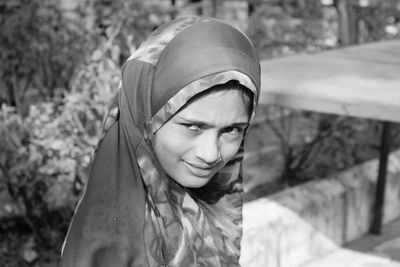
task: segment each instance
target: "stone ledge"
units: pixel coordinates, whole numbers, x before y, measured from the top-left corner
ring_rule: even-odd
[[[311,182],[282,191],[267,198],[262,198],[245,204],[243,212],[244,222],[241,264],[245,267],[258,267],[262,266],[275,267],[296,267],[302,264],[319,259],[338,250],[343,244],[362,236],[368,232],[370,221],[377,174],[378,160],[373,160],[346,171],[338,173],[326,179]],[[384,224],[400,217],[400,150],[391,154],[389,160],[384,213]]]
[[[327,255],[312,262],[300,266],[303,267],[356,267],[400,267],[400,263],[394,262],[388,259],[380,257],[365,254],[345,249],[340,248]]]

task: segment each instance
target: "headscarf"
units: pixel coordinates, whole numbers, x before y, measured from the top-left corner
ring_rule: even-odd
[[[104,135],[98,146],[84,195],[79,203],[65,241],[61,259],[61,267],[134,267],[177,266],[181,267],[196,266],[239,266],[240,246],[242,231],[242,214],[243,192],[241,168],[243,153],[243,143],[236,156],[231,160],[204,186],[198,189],[184,188],[168,176],[159,164],[152,147],[153,134],[194,96],[216,85],[235,80],[253,92],[253,104],[257,103],[260,85],[260,66],[255,50],[246,36],[235,28],[219,20],[201,17],[184,17],[172,21],[156,30],[123,65],[121,83],[116,99],[111,106],[104,127]]]

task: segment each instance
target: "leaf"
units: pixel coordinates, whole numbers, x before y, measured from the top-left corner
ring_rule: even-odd
[[[61,150],[65,145],[63,141],[58,139],[54,140],[50,143],[50,144],[49,148],[55,150]]]
[[[32,237],[31,237],[24,243],[23,248],[23,257],[26,262],[31,263],[36,260],[39,256],[38,254],[33,248],[36,244],[35,239]]]
[[[69,206],[73,207],[75,205],[76,201],[77,200],[75,195],[71,193],[73,185],[71,182],[65,181],[60,181],[56,183],[55,183],[50,187],[49,187],[47,192],[44,197],[45,197],[46,202],[50,209],[60,208],[61,207],[65,206]]]
[[[31,249],[25,249],[23,253],[23,256],[24,260],[28,262],[28,263],[32,263],[34,261],[39,257],[38,253],[35,250]]]
[[[42,152],[41,154],[36,145],[30,144],[29,147],[29,161],[33,163],[33,162],[37,162],[40,163],[42,161],[43,157]]]
[[[94,51],[91,56],[91,60],[94,61],[100,61],[103,56],[103,52],[99,49],[98,49]]]

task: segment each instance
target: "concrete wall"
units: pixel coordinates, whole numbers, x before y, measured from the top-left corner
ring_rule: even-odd
[[[377,177],[378,161],[374,160],[323,180],[315,181],[282,191],[267,198],[262,198],[245,204],[243,212],[244,220],[244,234],[242,242],[242,250],[241,263],[243,267],[294,267],[319,258],[336,249],[341,245],[362,236],[368,232],[370,224]],[[388,167],[384,216],[384,224],[400,217],[400,150],[391,154]]]

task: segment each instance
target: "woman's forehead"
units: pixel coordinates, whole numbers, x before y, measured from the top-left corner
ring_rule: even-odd
[[[183,88],[163,105],[161,107],[152,117],[151,125],[153,133],[157,131],[162,125],[170,119],[189,102],[190,99],[195,99],[196,96],[200,96],[204,92],[217,85],[222,85],[232,81],[236,81],[240,84],[240,88],[246,88],[250,90],[252,97],[249,107],[255,107],[257,100],[257,90],[255,85],[250,78],[250,77],[245,74],[235,70],[229,70],[231,71],[222,72],[209,75],[194,81]],[[252,117],[254,112],[253,108],[249,108],[251,115]]]
[[[187,105],[188,105],[200,99],[210,97],[207,99],[223,97],[227,97],[229,98],[232,94],[233,98],[241,99],[243,103],[247,106],[251,101],[252,100],[251,93],[246,92],[247,88],[241,87],[239,87],[239,85],[228,83],[227,84],[219,85],[216,86],[206,90],[194,96],[188,100]]]
[[[220,90],[216,91],[212,91],[201,96],[193,100],[181,109],[174,117],[192,122],[201,122],[211,126],[219,126],[224,127],[233,124],[243,124],[248,123],[250,116],[242,95],[243,93],[239,90]]]

